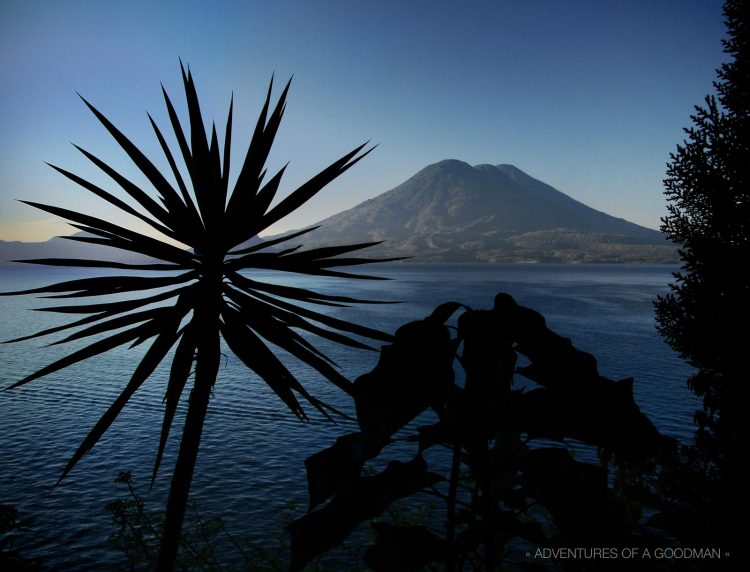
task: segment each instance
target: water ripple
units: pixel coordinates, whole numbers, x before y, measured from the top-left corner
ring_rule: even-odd
[[[59,486],[54,486],[70,456],[128,380],[143,348],[116,351],[0,395],[0,502],[13,504],[29,521],[23,553],[43,559],[54,570],[99,570],[116,562],[120,556],[105,545],[112,526],[105,505],[123,493],[113,482],[119,471],[131,470],[145,496],[157,448],[163,410],[162,402],[168,370],[162,365],[136,394],[109,431]],[[665,434],[688,440],[693,432],[692,413],[700,404],[685,387],[690,370],[661,340],[655,330],[651,301],[666,290],[672,267],[583,266],[404,266],[384,267],[393,282],[356,284],[361,297],[404,300],[405,304],[330,310],[350,319],[391,331],[404,321],[424,317],[439,301],[458,300],[475,307],[489,307],[496,292],[510,292],[519,302],[543,312],[551,327],[599,359],[600,371],[613,379],[635,376],[635,399]],[[291,498],[306,506],[305,458],[353,428],[348,422],[328,423],[310,408],[311,423],[297,421],[264,385],[225,350],[226,355],[210,405],[191,497],[199,503],[203,515],[222,515],[234,534],[261,540],[276,537],[275,521]],[[43,347],[36,341],[0,346],[0,385],[6,387],[72,349],[59,346]],[[27,310],[41,304],[22,297],[0,299],[0,339],[8,339],[61,322],[61,317]],[[350,379],[374,367],[378,354],[340,349],[322,341],[319,346],[340,364]],[[294,363],[289,366],[313,394],[351,413],[351,401],[329,383]],[[151,507],[163,506],[185,407],[180,407],[159,479],[147,498]],[[10,290],[68,277],[58,268],[45,275],[25,269],[0,274],[0,290]],[[338,283],[325,279],[286,277],[287,283],[334,291]]]

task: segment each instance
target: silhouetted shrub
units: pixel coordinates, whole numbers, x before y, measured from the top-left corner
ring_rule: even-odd
[[[522,559],[510,547],[624,547],[640,517],[640,504],[616,496],[608,483],[608,468],[595,460],[576,460],[570,441],[610,451],[623,459],[640,462],[668,449],[669,445],[633,401],[631,379],[614,382],[599,375],[595,358],[575,348],[570,341],[549,330],[541,314],[519,305],[509,296],[499,293],[491,310],[473,310],[454,302],[438,306],[430,316],[397,329],[393,343],[383,347],[377,367],[355,380],[354,395],[360,431],[339,437],[335,444],[307,459],[310,511],[290,524],[292,570],[301,570],[312,558],[342,543],[361,523],[379,515],[395,500],[432,496],[442,503],[444,521],[421,525],[373,524],[377,539],[365,554],[365,562],[375,571],[418,570],[427,564],[445,563],[449,569],[480,568],[492,571],[508,558]],[[363,473],[364,464],[371,460],[384,464],[395,441],[411,443],[411,460],[390,460],[379,473]],[[527,379],[526,389],[513,386],[516,373]],[[445,324],[460,309],[456,328]],[[543,564],[530,555],[524,565]]]

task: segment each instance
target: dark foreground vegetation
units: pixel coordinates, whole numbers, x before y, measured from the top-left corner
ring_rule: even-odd
[[[159,240],[108,221],[62,207],[27,202],[38,209],[67,219],[74,228],[84,232],[65,239],[118,249],[150,258],[152,262],[134,263],[68,258],[48,258],[21,261],[41,265],[131,270],[139,273],[131,276],[100,276],[69,281],[7,294],[44,294],[52,298],[89,298],[88,303],[45,307],[44,311],[83,317],[12,341],[20,341],[79,328],[56,344],[88,339],[91,343],[11,385],[10,390],[122,345],[151,343],[126,386],[86,437],[63,471],[61,481],[109,428],[128,401],[169,354],[171,361],[160,443],[151,478],[155,480],[179,402],[185,390],[189,388],[188,408],[168,497],[157,568],[173,570],[210,396],[218,375],[222,340],[241,362],[258,375],[300,420],[308,419],[298,398],[302,398],[326,417],[339,412],[311,395],[268,347],[269,343],[291,354],[349,394],[352,386],[330,359],[299,334],[300,330],[356,349],[370,347],[350,335],[382,341],[391,340],[391,335],[316,312],[309,305],[337,305],[363,302],[347,296],[331,296],[309,290],[256,281],[240,273],[249,268],[358,279],[375,278],[341,271],[337,268],[380,261],[341,256],[372,245],[368,243],[297,251],[300,246],[267,250],[302,235],[308,230],[270,241],[257,241],[257,234],[296,209],[369,153],[358,146],[272,206],[285,168],[266,180],[265,164],[284,112],[289,83],[271,111],[272,82],[234,187],[230,192],[229,179],[232,133],[232,104],[229,109],[222,153],[215,126],[207,138],[192,74],[181,68],[189,117],[189,141],[166,91],[163,95],[184,167],[181,171],[157,124],[149,117],[170,169],[176,188],[123,133],[87,100],[83,101],[151,184],[159,201],[95,156],[80,147],[79,151],[110,178],[137,206],[62,168],[52,168],[119,210],[138,219],[171,241]],[[103,303],[101,296],[129,294]],[[185,170],[192,190],[182,176]]]
[[[263,167],[284,110],[287,89],[270,112],[270,90],[233,192],[228,190],[231,131],[231,106],[221,155],[216,129],[207,138],[191,74],[182,70],[190,118],[190,143],[165,92],[165,101],[191,187],[187,185],[157,125],[153,125],[177,185],[177,189],[94,107],[86,103],[154,187],[159,202],[89,152],[82,153],[112,179],[137,207],[63,169],[55,168],[69,179],[189,249],[182,249],[79,212],[47,205],[34,206],[63,217],[88,234],[70,239],[118,248],[157,259],[146,265],[56,258],[30,261],[39,264],[174,272],[158,277],[103,277],[71,281],[17,293],[69,298],[129,293],[133,301],[93,302],[47,309],[83,317],[23,339],[79,328],[63,341],[105,335],[11,386],[16,387],[123,344],[151,343],[131,379],[71,459],[63,477],[100,438],[135,391],[173,349],[161,442],[152,477],[156,474],[179,398],[189,386],[189,405],[164,520],[151,521],[136,494],[109,507],[119,528],[115,535],[134,568],[221,567],[210,558],[212,542],[222,530],[220,522],[198,517],[181,536],[205,416],[220,360],[220,339],[283,400],[293,413],[305,420],[299,396],[328,417],[340,414],[308,393],[266,345],[268,341],[302,360],[353,398],[360,430],[343,436],[307,460],[309,511],[284,526],[289,535],[289,556],[266,558],[263,567],[317,568],[319,556],[343,543],[361,524],[372,522],[374,540],[361,557],[372,570],[617,569],[749,569],[747,544],[750,501],[744,468],[750,456],[747,326],[750,321],[750,283],[745,266],[750,258],[750,46],[750,1],[730,0],[724,5],[728,31],[725,49],[731,60],[719,69],[716,91],[695,113],[685,141],[672,157],[665,182],[670,205],[663,229],[681,248],[683,267],[670,294],[656,301],[656,320],[665,339],[698,370],[689,385],[703,400],[695,442],[681,447],[661,437],[632,401],[632,381],[609,381],[598,374],[595,359],[548,329],[542,316],[500,293],[490,309],[470,309],[456,302],[443,303],[424,319],[406,324],[392,335],[332,318],[305,304],[355,304],[355,299],[256,282],[239,273],[246,268],[274,269],[317,275],[359,278],[337,268],[367,262],[346,255],[368,245],[263,251],[274,244],[249,242],[263,229],[293,211],[366,154],[358,147],[271,207],[283,170],[266,181]],[[367,348],[362,338],[384,343],[377,366],[351,384],[326,357],[299,334],[299,330],[356,348]],[[19,520],[12,508],[2,507],[0,562],[5,568],[31,566],[15,548]],[[422,519],[377,519],[404,498],[413,508],[429,500],[435,512]],[[412,446],[406,458],[393,459],[388,445],[396,441]],[[250,557],[247,568],[262,566]],[[152,306],[173,298],[173,305]]]
[[[679,246],[683,265],[670,294],[655,303],[659,331],[670,345],[698,371],[689,381],[690,388],[703,400],[703,409],[695,415],[698,428],[694,444],[682,450],[679,460],[670,467],[664,491],[674,510],[674,533],[690,542],[714,542],[750,561],[747,547],[750,500],[746,469],[750,458],[750,424],[747,417],[750,406],[750,363],[747,358],[747,328],[750,323],[750,275],[746,268],[750,258],[750,75],[750,1],[730,0],[724,6],[728,37],[724,42],[724,52],[731,58],[717,70],[716,95],[707,96],[703,107],[697,107],[685,140],[672,155],[665,182],[670,211],[661,228]]]

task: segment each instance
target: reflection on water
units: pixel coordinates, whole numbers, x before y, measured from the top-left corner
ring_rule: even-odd
[[[350,320],[391,331],[406,321],[427,316],[438,303],[454,299],[475,308],[489,307],[496,292],[509,292],[518,302],[542,312],[553,330],[572,339],[576,346],[597,356],[601,373],[613,379],[634,376],[637,403],[664,433],[687,440],[692,432],[692,413],[699,405],[684,385],[691,371],[661,340],[654,328],[652,300],[666,290],[674,268],[662,266],[584,265],[403,265],[376,266],[390,281],[357,282],[286,275],[273,281],[372,299],[399,300],[402,304],[325,309]],[[70,455],[126,382],[144,348],[118,349],[0,396],[0,502],[14,504],[30,521],[32,544],[24,550],[59,569],[94,570],[118,557],[104,546],[111,524],[104,505],[121,494],[112,482],[120,470],[130,470],[145,495],[158,442],[167,369],[161,367],[135,396],[106,435],[61,484],[53,487]],[[221,514],[234,534],[261,539],[272,533],[277,515],[293,497],[306,504],[304,459],[352,428],[347,423],[329,424],[311,412],[312,422],[306,425],[296,420],[267,388],[226,351],[209,411],[193,486],[193,497],[206,515]],[[0,346],[0,385],[6,386],[71,350],[69,346],[44,347],[48,340]],[[0,339],[5,340],[65,321],[65,317],[28,310],[51,303],[27,297],[0,298]],[[0,266],[0,291],[15,290],[78,276],[84,271]],[[331,356],[351,379],[373,367],[378,355],[334,346],[322,339],[318,346]],[[290,368],[314,394],[351,413],[353,405],[330,384],[317,379],[315,374],[288,359]],[[173,439],[150,499],[156,507],[163,503],[176,445]],[[172,437],[179,438],[181,419],[176,420]],[[271,273],[255,272],[253,278],[271,278]]]

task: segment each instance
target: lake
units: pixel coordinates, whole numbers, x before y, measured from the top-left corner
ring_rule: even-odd
[[[166,369],[161,367],[135,396],[105,436],[59,485],[54,486],[70,456],[129,378],[144,348],[115,350],[12,391],[0,392],[0,502],[15,506],[28,521],[21,548],[25,555],[39,558],[55,570],[97,570],[117,562],[120,556],[105,545],[113,528],[105,504],[123,496],[122,486],[112,483],[120,471],[131,471],[139,491],[146,496],[160,431]],[[403,301],[399,304],[330,309],[334,315],[392,332],[402,323],[427,316],[437,304],[454,299],[475,308],[491,307],[495,293],[509,292],[519,303],[543,313],[550,328],[597,358],[601,374],[614,379],[634,376],[636,401],[663,433],[687,441],[693,433],[692,415],[700,403],[685,387],[691,370],[661,339],[655,329],[652,301],[667,290],[675,267],[656,265],[439,265],[393,264],[370,267],[390,281],[346,281],[285,275],[275,282],[364,298]],[[209,410],[191,494],[204,516],[221,515],[233,534],[262,542],[279,534],[275,522],[290,500],[308,502],[303,460],[354,428],[347,422],[332,424],[310,411],[311,423],[301,424],[267,388],[226,351]],[[0,345],[0,386],[7,386],[79,346],[45,346],[51,339]],[[27,296],[0,298],[0,340],[12,339],[65,321],[64,317],[30,310],[51,302]],[[0,265],[0,291],[21,289],[85,275],[84,271]],[[377,360],[377,353],[355,351],[321,342],[318,346],[331,356],[351,380],[372,368]],[[313,394],[351,413],[351,403],[331,384],[318,380],[315,373],[286,361]],[[162,506],[178,440],[172,438],[154,489],[147,497],[154,507]],[[180,437],[180,419],[173,426],[173,437]],[[259,271],[254,279],[273,276]]]

